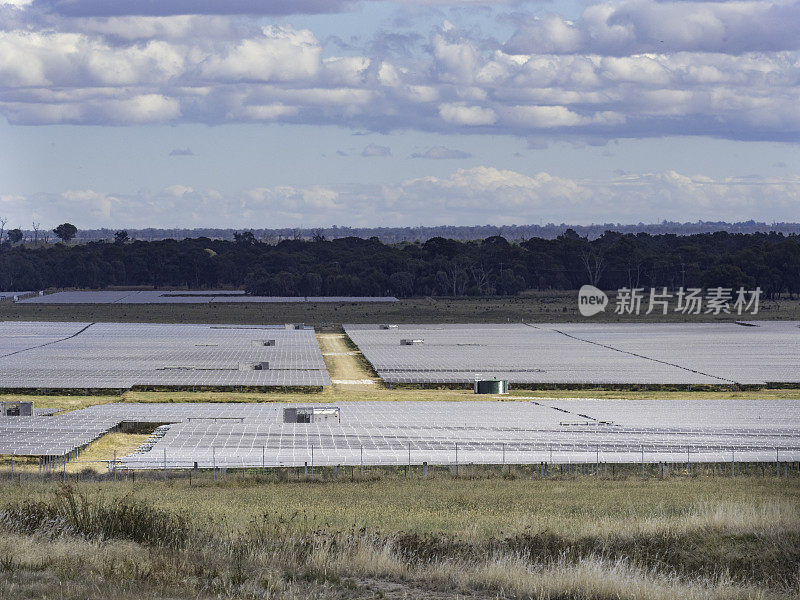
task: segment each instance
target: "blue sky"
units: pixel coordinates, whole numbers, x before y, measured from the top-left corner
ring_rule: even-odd
[[[83,228],[223,226],[236,228],[281,226],[646,222],[670,220],[798,220],[800,187],[800,2],[527,2],[307,0],[292,4],[270,0],[201,1],[0,0],[0,215],[10,226],[51,225],[68,220]],[[302,14],[284,14],[290,5]]]

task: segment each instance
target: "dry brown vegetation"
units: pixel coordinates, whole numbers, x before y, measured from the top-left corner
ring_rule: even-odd
[[[103,322],[211,323],[279,324],[290,322],[304,322],[319,328],[338,329],[340,323],[479,323],[584,321],[577,311],[577,292],[567,291],[529,293],[515,297],[426,298],[404,299],[394,303],[245,303],[124,305],[55,305],[0,302],[0,320],[25,320]],[[589,320],[596,322],[643,321],[730,321],[742,318],[735,315],[684,315],[676,312],[665,315],[616,315],[611,307]],[[800,300],[763,301],[759,315],[747,315],[745,319],[787,319],[800,320]]]
[[[366,480],[271,484],[232,477],[223,482],[198,482],[88,484],[65,488],[33,483],[0,488],[0,598],[448,598],[698,599],[791,598],[797,596],[800,555],[800,491],[796,480],[744,479],[641,481],[458,479],[439,477],[423,481],[392,477]]]

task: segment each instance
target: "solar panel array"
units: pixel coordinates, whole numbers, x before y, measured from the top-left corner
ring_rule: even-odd
[[[756,321],[748,326],[732,323],[682,324],[600,324],[596,323],[471,325],[401,325],[387,329],[377,325],[345,325],[345,330],[383,380],[389,383],[469,383],[478,378],[498,378],[524,384],[648,384],[659,385],[800,383],[800,329],[797,322]],[[423,343],[402,345],[402,339],[418,339]]]
[[[283,326],[195,325],[97,323],[1,322],[0,327],[0,388],[61,388],[126,389],[136,386],[324,386],[331,383],[313,329],[288,329]],[[268,368],[254,369],[264,363],[268,363]]]
[[[34,304],[197,304],[220,303],[331,303],[354,302],[398,302],[396,297],[307,296],[297,297],[262,296],[248,296],[242,290],[224,291],[166,291],[162,290],[130,291],[106,291],[66,291],[20,300],[20,302]]]
[[[36,292],[28,291],[21,291],[17,292],[13,291],[7,292],[0,292],[0,301],[5,300],[12,300],[15,298],[22,298],[36,294]]]
[[[101,405],[52,417],[11,417],[0,420],[0,454],[60,455],[85,444],[124,422],[164,424],[150,442],[119,461],[121,466],[133,468],[187,468],[283,466],[445,464],[510,464],[596,462],[686,462],[687,456],[691,462],[742,461],[766,462],[800,460],[800,400],[639,400],[543,399],[532,401],[500,402],[339,402],[340,422],[300,424],[282,422],[283,408],[296,404],[117,404]]]

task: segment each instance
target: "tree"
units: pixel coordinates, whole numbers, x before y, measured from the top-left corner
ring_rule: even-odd
[[[390,290],[394,296],[401,297],[408,297],[413,294],[414,286],[414,277],[412,273],[405,271],[399,271],[390,275],[388,282]]]
[[[120,230],[115,232],[114,237],[114,243],[119,245],[123,245],[129,241],[129,236],[127,230]]]
[[[73,225],[69,223],[64,223],[53,229],[53,233],[65,243],[67,243],[74,238],[77,233],[77,228]]]
[[[303,275],[299,285],[299,290],[302,295],[307,296],[318,296],[321,292],[323,281],[322,277],[318,273],[310,272]]]
[[[23,232],[19,228],[15,228],[8,231],[6,235],[11,244],[16,244],[22,241],[24,236]]]
[[[601,277],[605,268],[605,262],[602,252],[598,252],[593,248],[590,245],[585,251],[581,252],[580,258],[586,269],[589,283],[594,286],[598,285]]]
[[[234,239],[236,244],[242,246],[252,246],[256,244],[257,240],[254,235],[252,231],[245,231],[241,232],[234,232]]]

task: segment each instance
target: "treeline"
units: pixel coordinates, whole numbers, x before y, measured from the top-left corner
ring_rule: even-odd
[[[254,229],[250,230],[259,241],[272,244],[285,240],[310,240],[321,235],[328,239],[355,237],[366,239],[376,237],[385,243],[424,241],[437,237],[466,241],[483,239],[494,236],[501,236],[510,241],[520,242],[532,238],[554,239],[571,228],[581,236],[593,240],[610,231],[626,234],[648,233],[652,235],[674,234],[683,236],[724,231],[731,233],[758,233],[777,232],[787,234],[800,234],[800,223],[767,223],[750,220],[742,222],[707,221],[683,222],[664,221],[650,224],[629,224],[611,223],[586,225],[548,224],[450,226],[446,225],[409,227],[347,227]],[[130,238],[145,241],[155,241],[169,239],[179,240],[202,237],[233,241],[236,230],[219,228],[172,228],[127,229]],[[113,241],[116,230],[106,229],[90,229],[77,232],[76,241],[82,243],[93,241]],[[27,242],[54,239],[49,232],[20,230]]]
[[[462,242],[438,237],[422,243],[385,244],[376,238],[364,239],[354,237],[328,240],[319,234],[313,241],[285,240],[275,244],[262,243],[250,232],[236,234],[234,242],[203,237],[183,240],[131,241],[121,235],[116,242],[93,242],[75,245],[55,244],[33,247],[4,243],[0,249],[0,289],[7,291],[55,288],[103,288],[109,286],[137,286],[201,288],[239,287],[257,295],[382,295],[411,296],[516,295],[524,290],[575,289],[586,283],[610,290],[626,287],[761,287],[766,297],[800,293],[800,236],[777,233],[735,234],[721,232],[688,236],[606,233],[592,241],[570,229],[553,240],[534,238],[515,244],[498,235],[479,241]]]

